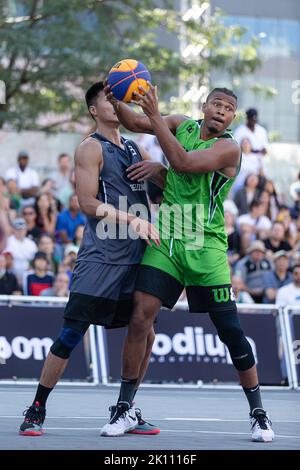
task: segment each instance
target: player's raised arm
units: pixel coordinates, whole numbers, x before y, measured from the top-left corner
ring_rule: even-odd
[[[110,89],[110,88],[106,81],[104,90],[106,97],[114,107],[116,113],[120,122],[124,127],[132,132],[141,133],[154,134],[154,132],[151,121],[145,114],[141,114],[136,112],[126,104],[122,102],[117,100]],[[168,116],[162,117],[168,128],[175,135],[177,127],[188,118],[183,115],[172,115]]]
[[[138,96],[138,100],[133,101],[140,106],[150,121],[155,134],[166,157],[176,172],[181,173],[206,173],[230,167],[237,167],[240,159],[240,147],[235,141],[231,140],[222,139],[216,142],[211,148],[204,150],[198,150],[187,152],[180,143],[170,131],[166,123],[160,114],[158,108],[157,88],[149,84],[150,88],[148,92],[142,89],[145,94]],[[222,117],[216,109],[213,121],[218,120],[216,125],[221,124]],[[232,118],[234,117],[235,109],[232,105]],[[217,128],[215,135],[220,137]]]

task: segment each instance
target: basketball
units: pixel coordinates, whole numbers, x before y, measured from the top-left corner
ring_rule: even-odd
[[[125,59],[116,63],[109,72],[108,79],[108,83],[113,94],[118,101],[129,102],[134,98],[134,92],[142,93],[138,87],[143,86],[147,91],[149,88],[147,81],[151,82],[151,76],[144,64],[136,60],[130,59]]]

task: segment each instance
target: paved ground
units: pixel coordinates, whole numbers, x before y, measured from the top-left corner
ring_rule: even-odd
[[[144,417],[161,426],[161,434],[156,436],[143,436],[127,435],[117,438],[99,437],[99,429],[108,419],[108,406],[114,402],[117,394],[117,388],[89,387],[58,387],[50,398],[47,411],[46,431],[43,437],[20,437],[17,432],[23,411],[32,400],[34,387],[6,386],[0,385],[0,449],[66,449],[143,450],[176,449],[194,450],[211,449],[254,449],[264,450],[291,449],[300,449],[300,391],[264,391],[264,404],[271,416],[276,434],[276,440],[271,444],[252,443],[249,438],[248,409],[242,394],[237,390],[195,390],[153,389],[145,388],[139,392],[137,404],[142,408]]]

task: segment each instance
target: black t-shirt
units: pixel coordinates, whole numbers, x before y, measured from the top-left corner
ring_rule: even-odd
[[[16,277],[13,273],[10,273],[6,272],[4,276],[0,279],[0,295],[11,295],[13,292],[18,290],[18,285]]]
[[[278,247],[273,246],[271,242],[271,239],[267,239],[263,241],[267,250],[271,250],[274,253],[278,251],[284,250],[285,251],[290,251],[292,248],[290,244],[286,241],[281,241]]]
[[[38,241],[42,233],[40,229],[36,226],[32,229],[27,231],[27,237],[34,241]]]

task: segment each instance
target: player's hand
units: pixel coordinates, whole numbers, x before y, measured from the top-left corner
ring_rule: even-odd
[[[152,240],[158,247],[160,244],[160,238],[158,229],[152,224],[145,220],[138,217],[135,217],[130,223],[130,225],[135,233],[141,238],[145,240],[147,244],[151,247],[151,243],[150,240]]]
[[[160,163],[146,160],[139,162],[128,167],[126,171],[128,176],[131,180],[140,182],[147,179],[154,178],[160,175],[162,170],[162,169],[166,168]]]
[[[108,80],[105,80],[104,83],[104,91],[107,101],[109,101],[113,106],[117,106],[119,105],[119,101],[116,99],[111,90],[109,85],[108,84]]]
[[[150,119],[154,117],[158,114],[160,115],[158,108],[158,101],[157,86],[153,86],[150,82],[147,82],[149,89],[147,92],[142,86],[139,86],[140,93],[135,92],[134,95],[135,99],[132,99],[131,102],[141,107],[145,113]]]

